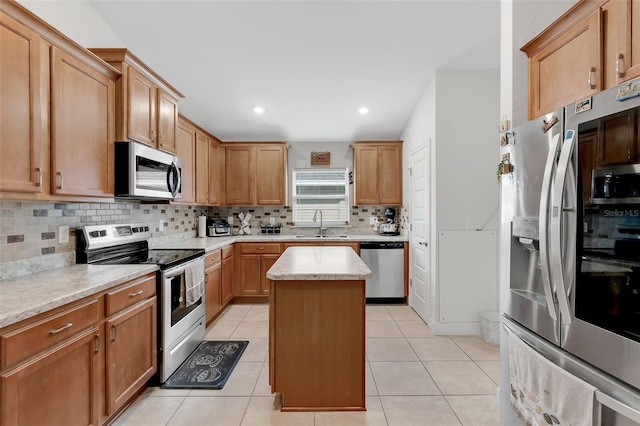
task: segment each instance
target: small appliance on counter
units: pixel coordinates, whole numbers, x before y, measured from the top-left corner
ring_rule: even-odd
[[[210,237],[231,236],[231,227],[227,221],[222,219],[207,218],[207,236]]]
[[[398,231],[398,225],[395,218],[395,209],[391,208],[387,208],[384,213],[385,217],[385,223],[380,224],[379,229],[380,235],[391,236],[397,236],[401,234]]]
[[[260,228],[261,234],[280,234],[281,232],[282,225],[281,224],[273,225],[263,225],[265,224],[260,223]]]

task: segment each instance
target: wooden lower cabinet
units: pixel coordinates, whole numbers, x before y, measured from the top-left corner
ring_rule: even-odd
[[[157,313],[156,296],[133,306],[126,310],[106,320],[106,408],[108,416],[112,415],[130,399],[146,382],[157,371]]]
[[[223,255],[221,276],[222,298],[222,302],[225,307],[230,301],[233,297],[234,281],[233,262],[234,260],[232,246],[229,246],[222,249]]]
[[[211,322],[223,308],[222,298],[221,283],[222,267],[220,261],[205,271],[205,304],[206,320],[207,324]]]
[[[239,297],[246,296],[259,296],[263,297],[269,294],[269,284],[266,277],[266,273],[280,256],[281,252],[281,245],[278,243],[241,243],[236,245],[236,255],[238,258],[236,265],[236,279],[234,283],[235,288],[234,295]]]
[[[2,407],[0,424],[7,426],[73,425],[98,425],[98,409],[101,383],[99,371],[100,349],[100,337],[98,326],[90,329],[34,359],[2,374]]]

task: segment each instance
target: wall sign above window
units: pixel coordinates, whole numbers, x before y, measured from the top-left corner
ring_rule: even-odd
[[[311,153],[311,165],[313,166],[324,165],[330,165],[330,152],[315,152],[315,151]]]

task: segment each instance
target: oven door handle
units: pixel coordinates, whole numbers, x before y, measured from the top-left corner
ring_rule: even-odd
[[[204,257],[194,259],[172,269],[170,269],[164,272],[164,278],[167,279],[172,279],[177,276],[183,274],[185,271],[186,265],[198,262],[202,262],[202,266],[204,269]]]

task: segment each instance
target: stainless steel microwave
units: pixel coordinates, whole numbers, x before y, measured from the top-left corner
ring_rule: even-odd
[[[115,142],[115,196],[121,198],[154,200],[173,199],[182,199],[181,183],[182,161],[176,156],[133,141]]]
[[[628,164],[601,168],[593,170],[592,195],[594,204],[640,204],[640,164]]]

